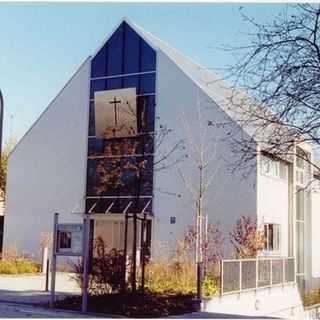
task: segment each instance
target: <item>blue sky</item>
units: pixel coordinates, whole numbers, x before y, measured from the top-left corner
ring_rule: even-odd
[[[241,45],[247,43],[247,38],[243,33],[252,31],[251,27],[242,20],[239,11],[240,6],[244,7],[243,11],[261,21],[270,21],[274,15],[284,8],[284,4],[156,4],[68,3],[0,3],[0,84],[5,100],[4,137],[6,141],[10,135],[20,139],[85,59],[97,49],[124,16],[149,31],[201,64],[209,68],[221,68],[232,61],[230,54],[214,48],[223,45]]]

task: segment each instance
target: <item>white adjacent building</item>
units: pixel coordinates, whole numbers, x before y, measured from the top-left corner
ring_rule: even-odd
[[[124,239],[124,211],[148,214],[147,239],[153,258],[160,254],[157,243],[172,248],[185,231],[195,220],[194,204],[179,172],[183,171],[196,184],[196,177],[185,161],[179,161],[177,165],[157,170],[155,165],[162,156],[168,153],[175,144],[186,137],[186,131],[181,121],[181,113],[186,117],[190,131],[197,140],[198,116],[198,105],[203,109],[202,117],[216,123],[228,123],[233,122],[233,126],[216,125],[214,129],[218,137],[215,143],[214,181],[204,206],[210,222],[219,222],[225,236],[225,258],[232,258],[232,249],[227,236],[240,216],[251,216],[257,218],[258,224],[264,229],[267,240],[262,256],[287,258],[294,257],[297,280],[303,279],[309,288],[320,276],[320,251],[316,248],[320,240],[320,188],[307,189],[303,188],[314,175],[312,167],[297,159],[292,162],[281,161],[264,155],[257,157],[249,176],[244,179],[241,172],[231,173],[228,165],[239,156],[232,152],[226,138],[233,134],[248,136],[239,126],[235,114],[227,103],[228,87],[209,72],[160,40],[125,19],[111,34],[99,49],[83,63],[17,145],[10,155],[7,186],[7,198],[4,228],[4,248],[14,244],[21,250],[39,258],[40,233],[51,232],[54,211],[60,213],[60,221],[82,223],[84,214],[91,213],[91,237],[102,236],[111,246],[122,247]],[[172,158],[176,159],[186,151],[179,147]],[[168,132],[160,147],[161,129]],[[298,146],[308,151],[313,158],[313,150],[308,146]],[[128,234],[128,243],[132,242],[132,234]]]

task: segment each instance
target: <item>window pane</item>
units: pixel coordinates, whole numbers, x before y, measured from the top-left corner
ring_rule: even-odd
[[[123,74],[122,56],[123,44],[123,23],[112,36],[107,43],[108,47],[108,54],[107,75],[116,75]]]
[[[105,245],[110,249],[113,247],[113,226],[112,224],[113,222],[109,220],[95,220],[94,234],[94,238],[96,239],[99,237],[103,240]]]
[[[298,221],[297,226],[297,273],[304,273],[304,223],[299,223]]]
[[[91,77],[98,77],[105,76],[107,73],[107,46],[105,45],[98,53],[94,58],[92,61],[91,66]]]
[[[156,55],[154,50],[144,41],[142,41],[141,44],[141,71],[144,72],[148,71],[152,71],[156,69]]]
[[[287,178],[287,166],[284,162],[280,162],[280,173],[279,171],[280,175],[280,178],[285,179]]]
[[[151,156],[138,157],[134,156],[127,156],[125,157],[120,157],[96,159],[88,159],[87,191],[87,195],[96,196],[94,195],[103,196],[121,196],[119,195],[130,196],[146,195],[148,196],[152,195],[152,191],[153,177],[152,173],[153,165],[153,157]]]
[[[269,227],[268,242],[269,249],[270,251],[274,250],[273,235],[273,225],[269,224],[268,229]]]
[[[125,25],[125,40],[124,61],[124,72],[125,74],[132,73],[136,73],[140,71],[139,69],[140,61],[139,51],[140,43],[140,38],[137,33],[132,30],[126,23]]]
[[[273,238],[274,250],[279,251],[280,249],[280,226],[276,224],[274,224],[273,227],[273,233],[274,237]]]
[[[297,167],[302,168],[303,170],[304,166],[304,160],[303,160],[305,157],[305,152],[299,148],[297,148],[297,152],[296,163]]]
[[[94,92],[97,91],[126,88],[136,88],[138,94],[155,94],[155,74],[153,73],[151,74],[138,75],[132,76],[119,77],[108,79],[91,80],[90,98],[94,100]]]
[[[93,138],[89,139],[88,152],[88,156],[99,156],[132,155],[140,155],[148,153],[153,153],[153,147],[154,147],[152,135],[143,135],[145,136],[134,137],[130,137],[122,139],[116,139],[118,138],[110,139],[99,139]]]
[[[90,101],[89,112],[89,136],[94,136],[95,134],[95,119],[94,106],[94,102],[92,101]]]
[[[296,208],[297,220],[299,220],[303,221],[304,219],[304,190],[298,188],[296,194]]]
[[[266,223],[264,226],[264,250],[268,250],[268,226]]]

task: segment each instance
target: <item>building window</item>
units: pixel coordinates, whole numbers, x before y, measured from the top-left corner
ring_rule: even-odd
[[[269,176],[278,178],[283,179],[287,179],[288,173],[288,168],[287,164],[283,161],[275,159],[273,159],[267,156],[263,155],[261,157],[261,173]]]
[[[280,225],[278,224],[264,224],[264,250],[267,251],[280,251]]]
[[[311,179],[311,166],[309,162],[311,157],[311,154],[299,148],[297,148],[296,165],[296,182],[298,185],[303,186],[308,183]]]

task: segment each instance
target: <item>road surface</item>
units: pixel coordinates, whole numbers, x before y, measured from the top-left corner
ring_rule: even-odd
[[[0,300],[0,317],[3,318],[94,318],[94,317],[86,314],[86,315],[76,312],[71,312],[59,310],[53,310],[40,307],[36,306],[20,304],[1,302]]]

